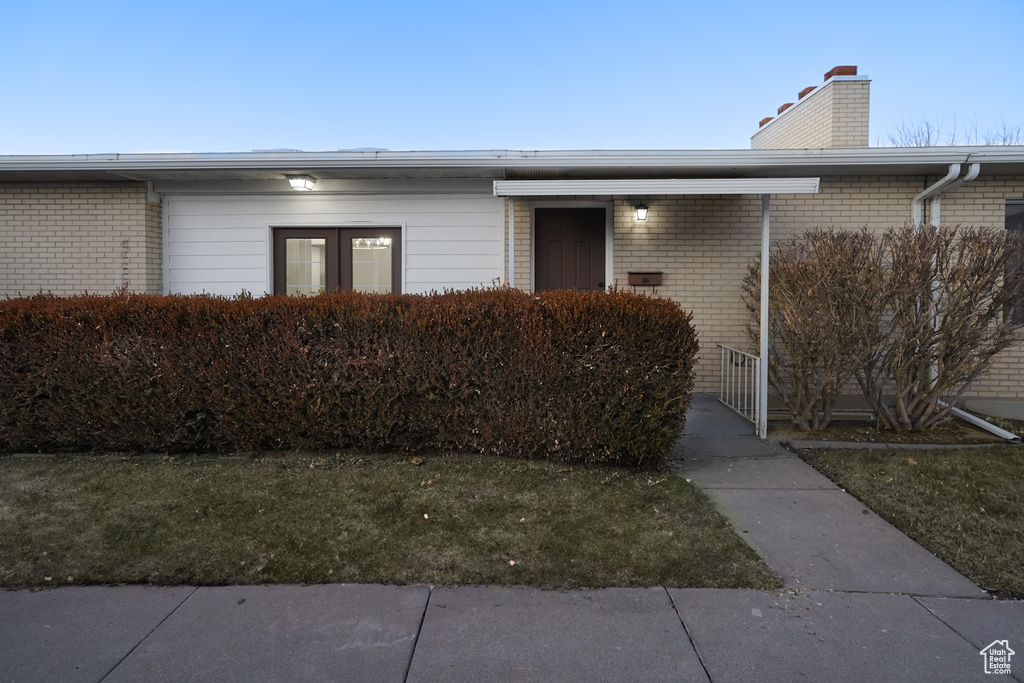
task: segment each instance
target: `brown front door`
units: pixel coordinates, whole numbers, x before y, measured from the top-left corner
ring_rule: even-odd
[[[605,208],[538,208],[535,212],[535,257],[536,269],[535,286],[538,291],[554,289],[571,289],[592,290],[605,289]]]

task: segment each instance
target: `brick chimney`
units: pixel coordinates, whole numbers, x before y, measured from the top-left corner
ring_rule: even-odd
[[[857,66],[836,66],[824,75],[824,84],[818,87],[811,86],[800,91],[796,102],[783,104],[775,117],[768,117],[759,122],[759,129],[751,138],[751,148],[756,149],[787,149],[868,147],[869,91],[870,78],[857,75]]]

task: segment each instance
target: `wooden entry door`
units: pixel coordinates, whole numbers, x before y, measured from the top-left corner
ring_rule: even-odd
[[[557,289],[596,290],[605,288],[605,208],[537,208],[535,212],[535,286],[538,291]]]

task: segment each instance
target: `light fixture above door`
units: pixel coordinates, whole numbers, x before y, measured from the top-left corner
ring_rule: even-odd
[[[302,191],[309,191],[313,190],[317,180],[307,175],[287,175],[286,177],[292,189]]]

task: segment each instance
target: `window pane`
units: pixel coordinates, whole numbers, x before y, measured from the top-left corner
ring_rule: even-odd
[[[372,264],[367,262],[360,262],[353,260],[353,287],[358,291],[364,291],[369,287],[372,280]]]
[[[392,291],[391,285],[392,239],[387,237],[376,238],[352,238],[352,257],[353,289],[360,292],[379,293],[388,293]]]
[[[309,296],[317,294],[325,290],[326,286],[326,240],[322,238],[317,239],[299,238],[288,238],[286,242],[286,276],[285,289],[287,295],[295,296],[300,295]]]

